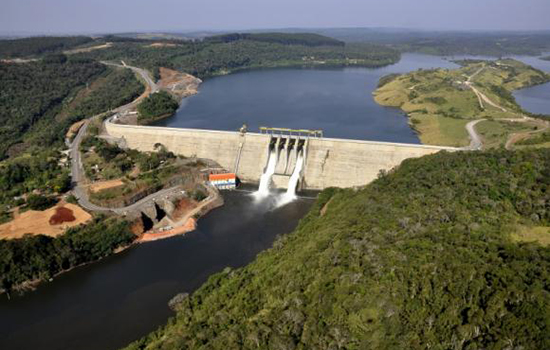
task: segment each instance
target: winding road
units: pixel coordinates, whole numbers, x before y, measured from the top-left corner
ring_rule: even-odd
[[[471,121],[466,124],[466,129],[471,139],[470,144],[467,148],[467,149],[472,150],[481,150],[483,145],[480,135],[475,131],[475,125],[485,120],[486,119],[480,119],[472,121]]]
[[[71,174],[73,185],[73,194],[77,199],[80,206],[90,211],[97,212],[112,212],[120,215],[124,215],[130,211],[136,210],[141,206],[148,202],[157,200],[180,190],[179,186],[177,186],[161,190],[144,198],[129,206],[117,208],[100,207],[90,202],[86,185],[86,179],[80,151],[80,145],[86,133],[89,124],[92,119],[100,117],[103,113],[85,120],[75,137],[69,146],[71,161]],[[130,69],[141,76],[148,85],[150,93],[158,91],[158,87],[153,81],[151,77],[147,71],[143,69],[129,66],[124,63],[121,65],[108,62],[102,62],[103,64],[117,67]],[[143,97],[143,95],[130,103],[117,108],[112,113],[123,113],[134,108]]]
[[[505,145],[505,149],[511,149],[514,143],[529,136],[529,135],[542,132],[546,130],[550,127],[550,123],[525,116],[524,114],[519,118],[508,118],[498,119],[498,121],[519,122],[521,123],[532,122],[539,124],[543,128],[538,130],[529,132],[515,133],[510,135]],[[472,83],[473,78],[486,68],[485,65],[469,76],[465,83],[474,93],[477,97],[481,108],[484,109],[484,102],[504,112],[508,112],[508,110],[494,102],[476,88]],[[465,126],[471,140],[470,145],[464,149],[473,150],[481,150],[483,146],[482,137],[475,131],[475,125],[487,119],[478,119],[468,122]]]

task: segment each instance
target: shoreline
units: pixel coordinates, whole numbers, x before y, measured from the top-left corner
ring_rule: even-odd
[[[11,300],[11,294],[16,293],[20,296],[26,293],[35,291],[42,283],[51,282],[57,277],[80,267],[99,262],[105,258],[118,254],[140,244],[156,241],[186,234],[195,230],[198,220],[206,215],[211,211],[223,205],[223,196],[217,191],[212,190],[211,195],[199,203],[199,205],[188,213],[184,215],[185,220],[184,224],[164,233],[143,233],[139,236],[131,243],[125,246],[121,246],[114,249],[112,253],[98,259],[77,265],[65,270],[60,271],[56,273],[48,279],[40,279],[28,280],[12,287],[10,291],[0,288],[0,295],[7,294],[8,300]]]

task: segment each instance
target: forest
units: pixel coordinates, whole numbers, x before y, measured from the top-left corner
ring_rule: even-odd
[[[75,56],[103,60],[122,60],[133,65],[146,68],[155,73],[158,79],[158,67],[164,67],[188,73],[202,79],[221,74],[226,74],[241,69],[266,67],[324,65],[344,66],[348,65],[372,67],[383,66],[397,62],[400,57],[399,51],[382,46],[363,43],[342,45],[333,39],[313,35],[287,36],[267,34],[240,34],[212,38],[202,41],[163,41],[164,46],[151,47],[153,42],[144,40],[119,38],[113,46],[107,49],[78,54]]]
[[[329,28],[325,29],[315,29],[313,32],[350,43],[355,42],[365,42],[391,46],[403,52],[420,52],[431,54],[447,56],[460,55],[483,55],[499,57],[509,55],[540,55],[550,51],[550,32],[535,31],[531,32],[487,31],[428,31],[401,29],[363,28]]]
[[[138,117],[138,122],[141,124],[147,124],[160,118],[170,116],[175,113],[179,106],[179,104],[170,94],[165,91],[159,91],[159,92],[152,94],[146,98],[138,105],[137,109],[139,114]]]
[[[170,303],[178,312],[165,326],[130,345],[127,349],[480,349],[550,349],[548,309],[550,302],[550,247],[516,238],[517,230],[549,226],[550,149],[514,151],[501,151],[442,153],[404,161],[397,170],[381,173],[377,180],[361,189],[325,189],[320,195],[308,215],[303,218],[294,232],[278,239],[272,248],[260,254],[254,262],[243,268],[225,270],[210,277],[205,284],[191,295],[181,294]]]
[[[3,205],[10,204],[24,204],[23,199],[13,200],[26,193],[38,190],[45,194],[63,193],[69,190],[71,183],[68,169],[59,166],[60,155],[58,151],[51,149],[4,161],[0,166],[0,213]]]
[[[0,63],[0,120],[2,124],[0,128],[0,160],[6,157],[9,147],[17,143],[23,143],[45,147],[51,146],[56,142],[62,141],[66,130],[75,121],[74,117],[63,120],[56,120],[56,114],[60,112],[63,104],[77,88],[85,86],[85,84],[105,71],[105,66],[92,60],[76,59],[68,59],[64,56],[56,56],[42,61],[17,64]]]
[[[88,43],[94,40],[90,37],[81,36],[65,37],[41,36],[43,37],[33,37],[17,39],[4,40],[0,40],[0,58],[12,58],[33,56],[65,50]]]
[[[111,254],[117,248],[129,245],[136,237],[130,230],[128,222],[120,219],[97,216],[88,224],[68,229],[65,234],[55,238],[43,235],[29,236],[20,239],[6,240],[0,240],[0,288],[8,292],[22,283],[29,281],[42,281],[50,279],[58,273],[82,264],[94,261]]]
[[[109,69],[108,73],[101,81],[96,88],[92,89],[88,95],[80,101],[77,105],[72,108],[69,113],[79,119],[88,118],[101,113],[115,109],[131,102],[141,95],[145,90],[145,86],[139,81],[131,70],[127,69]]]
[[[307,33],[243,33],[245,34],[237,33],[231,33],[233,34],[228,34],[213,36],[205,38],[205,42],[220,43],[225,43],[242,40],[246,40],[279,44],[288,45],[319,46],[345,46],[344,42],[317,34]]]

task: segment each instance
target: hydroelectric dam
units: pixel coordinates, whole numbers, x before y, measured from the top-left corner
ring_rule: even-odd
[[[388,171],[400,164],[404,159],[419,157],[441,151],[457,151],[459,148],[343,139],[323,138],[316,131],[303,134],[284,133],[285,129],[265,128],[267,132],[263,133],[223,131],[128,125],[115,123],[109,117],[104,124],[107,134],[126,147],[143,151],[153,151],[158,143],[164,145],[167,150],[179,155],[209,159],[213,160],[229,172],[234,172],[242,182],[259,183],[275,188],[287,189],[290,184],[298,189],[321,190],[328,187],[355,187],[365,185],[376,179],[381,170]]]

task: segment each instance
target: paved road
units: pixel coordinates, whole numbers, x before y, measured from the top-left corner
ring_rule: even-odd
[[[113,66],[121,68],[126,68],[130,69],[141,76],[144,79],[151,89],[151,93],[157,92],[159,89],[147,70],[140,68],[127,65],[124,61],[121,61],[122,64],[118,64],[110,62],[105,61],[101,61],[101,63],[106,65]]]
[[[159,191],[144,198],[129,206],[120,208],[110,208],[97,206],[89,201],[88,192],[85,183],[86,179],[81,157],[80,148],[81,143],[86,133],[90,120],[99,117],[99,115],[87,119],[80,128],[77,134],[69,147],[71,159],[71,175],[74,188],[73,192],[79,203],[82,207],[90,211],[99,212],[113,212],[117,214],[125,214],[130,211],[135,210],[149,201],[155,201],[180,190],[179,186],[173,187]],[[123,65],[120,65],[108,62],[102,62],[103,64],[131,69],[142,76],[149,86],[150,90],[155,93],[159,89],[146,70],[135,67],[127,66],[123,61]],[[133,108],[139,102],[139,98],[130,103],[115,109],[112,113],[121,113]]]

